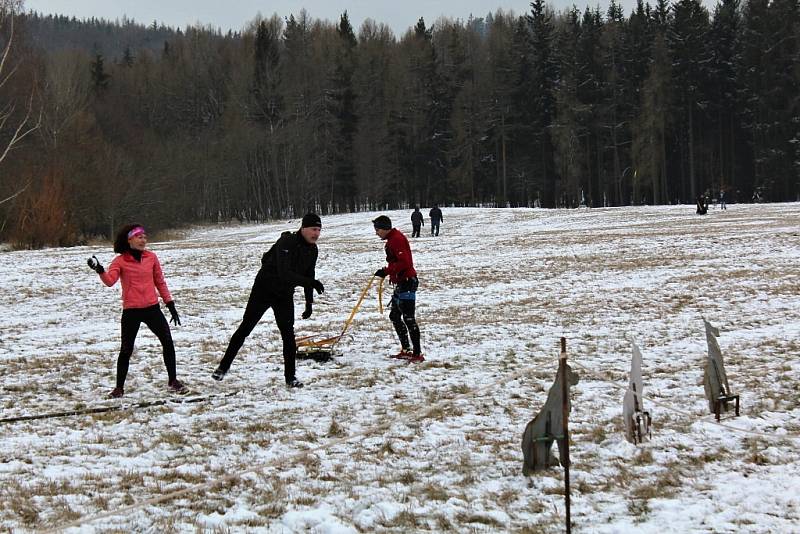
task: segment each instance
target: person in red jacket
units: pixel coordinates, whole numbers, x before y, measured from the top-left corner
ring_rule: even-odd
[[[391,283],[395,285],[391,303],[390,318],[396,331],[401,344],[401,352],[393,357],[404,359],[416,363],[424,361],[424,357],[421,351],[420,340],[420,331],[415,318],[415,309],[416,293],[419,283],[413,263],[413,258],[408,240],[403,233],[393,227],[389,216],[381,215],[372,221],[376,235],[386,242],[385,249],[388,265],[377,270],[374,275],[383,278],[388,275]]]
[[[94,255],[87,262],[89,267],[99,274],[101,281],[109,288],[121,279],[123,312],[121,318],[121,347],[117,363],[116,386],[110,393],[111,398],[121,397],[124,393],[124,386],[135,341],[141,323],[145,323],[150,330],[157,336],[163,347],[163,358],[168,374],[168,388],[174,392],[185,393],[186,386],[176,378],[176,362],[174,345],[169,325],[158,304],[158,295],[165,302],[170,312],[172,321],[176,326],[181,324],[173,299],[169,291],[157,255],[146,250],[147,236],[145,229],[139,224],[127,224],[120,229],[114,241],[114,252],[118,253],[106,271]]]

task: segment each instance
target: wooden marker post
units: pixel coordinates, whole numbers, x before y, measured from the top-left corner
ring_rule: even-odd
[[[562,400],[563,430],[562,434],[564,458],[565,502],[566,516],[566,530],[567,534],[571,534],[570,485],[569,470],[570,466],[569,449],[568,417],[569,415],[569,390],[566,347],[566,338],[561,336],[561,351],[559,361],[559,371],[562,377]]]

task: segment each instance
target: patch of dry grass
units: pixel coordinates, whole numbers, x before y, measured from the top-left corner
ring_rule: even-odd
[[[328,430],[326,434],[328,438],[339,438],[345,436],[346,432],[344,428],[337,422],[335,418],[331,418],[331,421]]]

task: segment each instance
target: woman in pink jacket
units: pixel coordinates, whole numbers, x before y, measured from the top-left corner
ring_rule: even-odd
[[[135,340],[142,322],[157,336],[163,347],[163,358],[168,374],[168,386],[170,390],[180,393],[186,392],[186,388],[176,377],[176,362],[174,346],[169,325],[158,304],[158,294],[166,304],[170,312],[172,321],[176,326],[181,324],[174,302],[166,284],[158,258],[155,254],[146,250],[147,236],[145,229],[140,224],[130,224],[122,227],[116,237],[114,244],[114,252],[118,253],[106,271],[94,255],[88,262],[89,266],[98,273],[102,282],[110,287],[121,279],[123,310],[121,320],[121,347],[117,363],[116,386],[110,394],[111,399],[121,397],[124,393],[124,385]]]

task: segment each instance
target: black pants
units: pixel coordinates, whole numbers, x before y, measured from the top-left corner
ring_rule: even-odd
[[[283,343],[284,373],[287,383],[295,378],[295,364],[296,346],[293,326],[294,322],[294,306],[292,294],[284,295],[277,295],[264,291],[256,283],[253,287],[240,325],[231,338],[229,345],[219,366],[223,372],[227,372],[241,347],[267,310],[272,307],[277,325],[279,329]]]
[[[416,292],[419,283],[417,278],[414,277],[398,283],[393,293],[390,313],[389,317],[392,322],[402,346],[403,350],[409,350],[413,348],[414,354],[421,354],[420,337],[420,333],[418,325],[415,319],[415,304]],[[411,343],[409,343],[409,335],[411,339]]]
[[[421,225],[416,224],[412,224],[412,237],[420,237]]]
[[[431,235],[433,236],[437,236],[439,235],[439,231],[440,221],[436,220],[431,220],[430,225],[431,223]]]
[[[146,308],[124,309],[121,318],[121,347],[117,363],[116,387],[123,388],[128,373],[130,358],[132,354],[136,337],[142,322],[157,336],[162,345],[164,363],[167,369],[169,381],[176,379],[176,362],[174,345],[168,323],[158,304]]]

